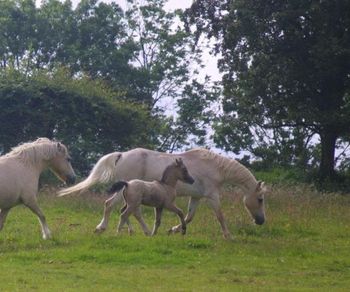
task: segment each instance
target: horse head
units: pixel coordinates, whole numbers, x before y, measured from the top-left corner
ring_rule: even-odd
[[[193,178],[189,173],[187,169],[187,168],[183,162],[184,161],[180,158],[179,158],[175,160],[175,162],[176,168],[178,172],[178,179],[184,182],[189,184],[193,184],[194,183],[194,179]]]
[[[267,190],[264,184],[264,182],[260,181],[259,181],[256,186],[256,187],[251,193],[244,197],[244,203],[246,208],[251,215],[254,220],[255,224],[262,225],[265,221],[265,216],[264,197]]]
[[[59,142],[57,142],[56,144],[55,142],[56,151],[56,155],[53,156],[49,161],[49,166],[50,168],[58,177],[69,185],[74,184],[76,177],[75,173],[71,165],[71,157],[70,157],[67,149],[66,146]]]

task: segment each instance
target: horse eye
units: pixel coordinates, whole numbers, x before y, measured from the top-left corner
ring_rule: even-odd
[[[73,160],[69,157],[67,157],[67,161],[70,162]]]
[[[262,198],[258,198],[258,202],[261,203],[263,203],[264,199]]]

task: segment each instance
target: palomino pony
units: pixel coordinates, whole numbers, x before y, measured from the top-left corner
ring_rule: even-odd
[[[12,149],[12,151],[5,155],[0,157],[0,230],[2,229],[7,215],[11,208],[19,204],[23,204],[38,216],[41,226],[43,239],[49,239],[51,234],[46,222],[44,215],[37,203],[37,197],[39,176],[44,169],[48,168],[52,170],[59,178],[67,183],[74,183],[75,179],[75,174],[70,162],[70,158],[66,146],[58,142],[52,141],[46,138],[40,138],[35,141],[22,144]]]
[[[165,168],[176,158],[182,158],[188,169],[195,181],[193,185],[184,184],[180,182],[176,185],[179,196],[190,196],[188,208],[188,213],[185,218],[187,224],[192,221],[201,198],[206,198],[210,205],[213,209],[220,224],[225,238],[230,238],[231,236],[226,224],[220,204],[220,192],[221,188],[225,182],[234,184],[241,188],[244,192],[244,204],[257,225],[261,225],[265,222],[264,200],[264,196],[266,189],[263,182],[258,182],[250,171],[236,160],[230,159],[214,153],[205,149],[195,149],[179,154],[168,154],[140,148],[125,152],[113,152],[102,157],[96,164],[87,178],[74,186],[61,190],[58,195],[62,196],[77,192],[81,192],[98,183],[106,183],[114,180],[123,180],[140,179],[150,181],[160,179]],[[177,225],[172,228],[173,232],[180,231],[181,226]],[[104,223],[107,224],[108,220]]]
[[[189,173],[181,158],[177,159],[164,170],[162,177],[160,181],[156,180],[151,182],[135,179],[128,182],[123,181],[119,181],[114,184],[108,192],[110,194],[116,193],[109,199],[105,203],[104,217],[101,222],[96,228],[96,232],[101,232],[105,230],[104,226],[105,217],[109,217],[113,206],[117,200],[118,192],[123,189],[123,196],[125,201],[125,205],[121,210],[121,215],[117,230],[119,233],[126,222],[128,225],[130,234],[133,232],[130,224],[128,221],[128,217],[133,213],[135,217],[139,222],[145,234],[146,235],[155,235],[160,225],[161,221],[162,212],[164,208],[178,215],[181,221],[182,234],[186,234],[186,225],[183,213],[174,203],[176,195],[176,185],[179,180],[185,183],[193,184],[194,180]],[[143,219],[140,208],[141,204],[153,207],[155,208],[155,220],[153,230],[151,234],[146,224]]]

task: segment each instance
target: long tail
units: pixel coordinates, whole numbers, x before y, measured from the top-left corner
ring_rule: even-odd
[[[117,152],[113,152],[102,157],[95,165],[87,178],[81,182],[71,187],[66,188],[59,191],[58,194],[59,197],[74,193],[81,193],[86,190],[90,187],[98,183],[106,183],[113,180],[116,174],[116,165],[123,153]]]
[[[107,192],[107,194],[112,195],[114,193],[115,193],[128,186],[128,183],[124,181],[119,181],[115,183],[111,186],[111,187]]]

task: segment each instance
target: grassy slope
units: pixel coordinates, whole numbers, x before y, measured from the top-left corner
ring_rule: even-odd
[[[28,291],[33,290],[48,291],[119,291],[131,290],[154,291],[232,291],[232,289],[255,290],[277,290],[282,291],[315,289],[320,290],[345,290],[350,287],[350,198],[337,195],[322,195],[301,186],[297,187],[277,187],[272,190],[267,202],[267,224],[261,227],[252,225],[241,203],[238,195],[234,196],[232,192],[227,192],[223,197],[224,210],[231,230],[235,237],[234,242],[223,241],[217,221],[212,213],[205,204],[201,205],[192,224],[188,225],[188,233],[184,238],[180,235],[166,236],[167,228],[177,222],[177,218],[166,211],[158,236],[151,238],[144,237],[133,218],[137,233],[131,237],[126,234],[115,236],[115,226],[117,222],[117,212],[112,218],[110,229],[98,236],[92,233],[102,214],[102,201],[87,197],[57,198],[41,192],[40,201],[54,235],[53,240],[47,241],[40,240],[39,225],[36,218],[25,207],[18,207],[9,214],[8,221],[0,235],[0,291]],[[144,214],[150,225],[153,220],[153,210],[145,209]],[[185,209],[186,200],[179,199],[179,205]]]

